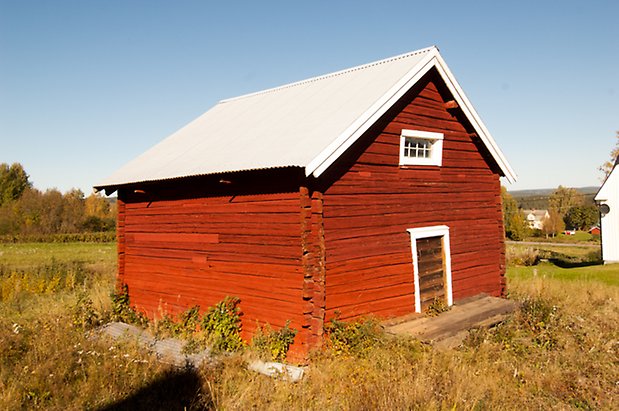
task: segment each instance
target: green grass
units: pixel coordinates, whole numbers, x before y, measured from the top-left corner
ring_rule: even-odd
[[[96,243],[76,242],[74,243],[26,243],[0,244],[0,265],[6,265],[16,268],[25,268],[38,266],[55,262],[66,263],[75,261],[90,264],[97,264],[114,265],[116,261],[116,243]]]
[[[546,238],[545,236],[536,236],[528,237],[524,240],[526,241],[538,242],[559,243],[590,244],[600,244],[600,236],[594,236],[589,233],[585,231],[576,231],[574,235],[566,235],[561,233],[553,237]]]
[[[589,242],[594,241],[594,236],[587,232],[583,231],[576,231],[574,235],[558,234],[556,238],[558,242]],[[597,241],[599,242],[599,237],[597,237]]]
[[[558,267],[550,263],[545,262],[534,266],[523,267],[525,266],[508,267],[507,272],[507,279],[515,281],[525,281],[537,278],[544,278],[561,281],[597,282],[612,286],[619,286],[619,264],[600,265],[572,268],[564,268]]]

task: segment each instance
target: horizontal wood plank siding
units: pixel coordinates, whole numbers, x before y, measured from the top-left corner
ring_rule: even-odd
[[[279,193],[184,197],[180,195],[158,198],[154,195],[142,201],[138,195],[127,195],[127,202],[119,201],[119,259],[121,263],[119,281],[128,284],[131,304],[151,317],[159,317],[166,313],[174,315],[196,304],[205,310],[228,296],[240,297],[244,338],[249,338],[258,324],[270,323],[275,328],[283,327],[289,319],[293,328],[300,330],[305,324],[302,307],[303,277],[301,238],[301,205],[299,191]],[[182,188],[176,187],[175,192],[182,192]]]
[[[455,300],[483,292],[493,295],[500,295],[504,286],[504,254],[499,177],[496,166],[473,135],[470,126],[461,122],[458,114],[446,109],[443,104],[447,99],[444,88],[437,76],[429,74],[417,90],[406,96],[400,107],[389,112],[381,125],[368,134],[366,145],[351,155],[349,168],[325,189],[323,200],[327,276],[326,281],[327,319],[338,312],[343,319],[370,314],[386,317],[398,316],[414,312],[414,283],[410,239],[406,229],[426,226],[445,225],[450,227],[453,294]],[[422,166],[399,167],[399,141],[402,128],[444,133],[442,167]]]

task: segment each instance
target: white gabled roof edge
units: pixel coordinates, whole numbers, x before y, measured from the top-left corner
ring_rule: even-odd
[[[615,164],[610,172],[598,190],[594,197],[594,201],[601,202],[608,201],[611,196],[610,189],[611,185],[614,184],[612,180],[615,180],[614,173],[617,167]]]
[[[615,158],[613,166],[611,170],[605,178],[597,192],[594,197],[594,201],[599,202],[608,201],[611,195],[610,190],[611,185],[616,184],[611,180],[616,180],[614,175],[615,171],[618,167],[619,163],[619,156]]]
[[[352,124],[332,143],[309,163],[306,168],[306,175],[320,176],[388,110],[424,75],[432,68],[436,68],[462,110],[510,183],[516,182],[517,176],[487,129],[455,78],[442,58],[436,45],[419,51],[429,53],[380,99]]]

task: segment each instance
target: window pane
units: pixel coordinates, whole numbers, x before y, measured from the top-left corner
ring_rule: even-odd
[[[430,140],[426,140],[417,138],[406,137],[404,143],[404,156],[411,158],[431,158],[431,150],[432,144]]]

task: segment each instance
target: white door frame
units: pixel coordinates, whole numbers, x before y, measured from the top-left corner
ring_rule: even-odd
[[[444,260],[445,291],[447,299],[448,306],[453,305],[452,284],[451,265],[450,244],[449,227],[445,225],[433,226],[407,229],[411,239],[411,245],[413,264],[415,295],[415,312],[421,313],[421,305],[417,247],[416,242],[418,239],[438,236],[442,237],[442,241]]]

